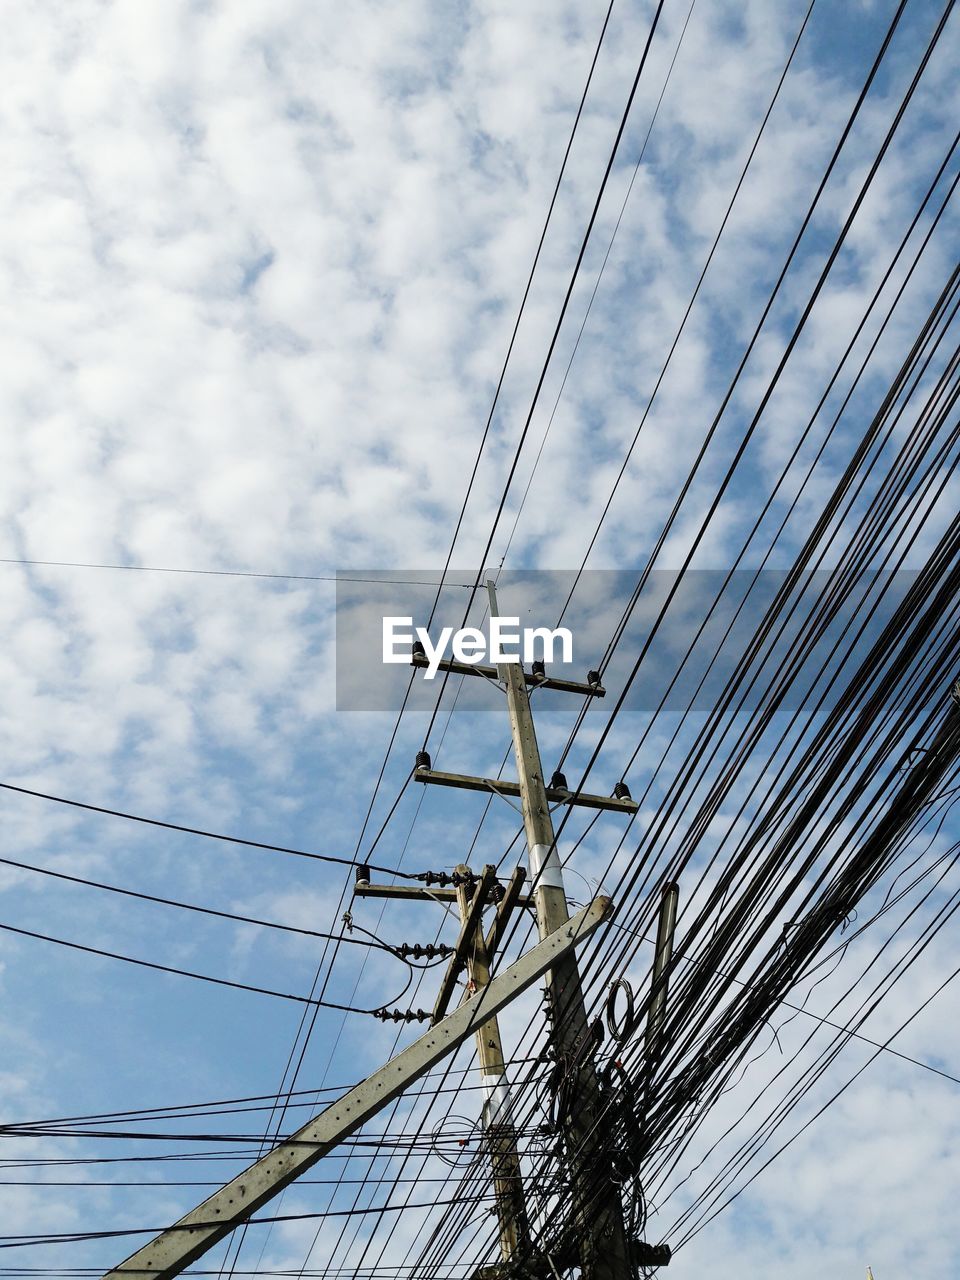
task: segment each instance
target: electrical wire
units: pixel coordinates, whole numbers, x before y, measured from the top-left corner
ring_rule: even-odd
[[[321,854],[290,847],[266,843],[157,819],[88,803],[0,781],[0,789],[10,792],[44,800],[84,811],[117,818],[162,829],[169,830],[240,846],[281,853],[326,863],[351,867],[356,865],[357,860],[330,854]],[[393,868],[371,864],[371,868],[383,873],[408,879],[413,877]]]

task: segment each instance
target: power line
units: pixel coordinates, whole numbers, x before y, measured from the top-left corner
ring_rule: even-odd
[[[960,1085],[960,1078],[931,1064],[894,1049],[888,1044],[878,1042],[846,1025],[837,1023],[801,1005],[797,1005],[781,998],[779,1005],[881,1050],[885,1051],[913,1065],[933,1073],[955,1084]],[[721,975],[740,987],[751,987],[751,983],[741,980],[722,970],[716,970]],[[699,962],[678,952],[674,958],[687,964],[695,965]],[[612,926],[626,932],[635,932],[613,920]],[[645,935],[641,935],[643,941],[653,945],[653,939]]]
[[[328,1007],[348,1012],[372,1013],[376,1010],[358,1008],[324,1000],[305,997],[204,974],[70,941],[5,923],[0,923],[0,930],[36,940],[40,940],[85,953],[204,982],[308,1005]],[[400,999],[403,993],[394,999]]]
[[[74,562],[7,557],[0,559],[0,564],[12,566],[65,568],[184,575],[290,581],[388,585],[418,586],[436,588],[438,582],[428,579],[405,578],[398,575],[391,577],[355,576],[345,573],[318,575],[281,573],[127,564],[84,562]],[[470,589],[472,584],[444,580],[441,586],[462,589]]]
[[[10,1235],[0,1236],[0,1248],[17,1248],[26,1246],[71,1243],[105,1239],[115,1239],[140,1235],[155,1234],[160,1231],[191,1230],[207,1225],[217,1225],[199,1222],[187,1227],[144,1227],[98,1231]],[[372,1206],[347,1209],[281,1214],[262,1217],[251,1217],[245,1220],[250,1225],[258,1225],[307,1220],[328,1217],[350,1217],[401,1210],[405,1208],[423,1209],[454,1204],[455,1200],[440,1200],[417,1204]]]
[[[44,800],[85,811],[122,819],[141,824],[245,847],[281,853],[326,863],[351,867],[356,866],[356,859],[327,854],[320,854],[290,847],[261,842],[166,821],[100,806],[0,781],[0,789]],[[371,867],[386,874],[413,880],[413,875],[387,867],[377,866],[371,863]]]
[[[337,938],[339,935],[231,912],[138,891],[6,858],[0,856],[0,864],[41,875],[119,895],[200,914],[263,928],[323,939]],[[396,955],[396,949],[377,939],[366,940],[347,936],[342,939],[347,944],[379,948]]]

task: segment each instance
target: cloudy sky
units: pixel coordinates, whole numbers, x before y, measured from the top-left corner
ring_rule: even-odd
[[[335,641],[335,574],[434,573],[445,564],[607,9],[606,0],[469,4],[234,0],[51,0],[13,6],[2,47],[0,562],[0,781],[110,809],[348,859],[368,852],[429,730],[428,701],[405,716],[377,788],[396,714],[337,708],[337,676],[364,677]],[[890,0],[816,0],[780,90],[777,85],[808,9],[793,0],[666,0],[612,166],[604,178],[654,14],[652,4],[615,0],[451,560],[458,584],[485,568],[617,571],[617,598],[603,574],[585,579],[576,606],[584,670],[598,659],[718,411],[897,8]],[[892,260],[897,266],[829,403],[835,411],[876,334],[881,336],[836,433],[804,484],[825,429],[805,439],[744,562],[787,566],[955,264],[958,219],[951,205],[919,251],[958,164],[954,156],[900,258],[897,251],[955,139],[960,24],[950,17],[738,471],[708,523],[703,520],[944,10],[941,3],[911,0],[656,565],[678,567],[704,527],[694,566],[717,571],[733,564]],[[6,931],[0,938],[0,1116],[16,1122],[276,1093],[303,1040],[300,1016],[325,952],[324,941],[186,913],[0,864],[0,924],[300,997],[287,1000],[147,971]],[[677,1254],[670,1276],[822,1275],[949,1278],[960,1260],[957,1084],[884,1054],[739,1199]],[[154,829],[4,792],[0,857],[155,895],[325,932],[340,927],[348,869]],[[164,1226],[207,1192],[173,1182],[212,1180],[240,1166],[220,1162],[11,1166],[0,1202],[0,1232],[16,1235]],[[484,804],[406,789],[372,857],[391,867],[451,869],[471,846]],[[368,1017],[323,1009],[311,1033],[296,1087],[318,1090],[357,1079],[390,1052],[394,1035]],[[346,1266],[361,1254],[332,1217],[250,1230],[236,1268]],[[428,742],[439,767],[494,774],[508,744],[503,716],[457,708],[449,685]],[[327,999],[368,1009],[394,1001],[407,975],[391,957],[344,944],[329,976]],[[950,987],[896,1041],[903,1052],[960,1076],[959,995]],[[942,935],[866,1028],[873,1040],[889,1035],[953,969]],[[136,1243],[128,1238],[8,1248],[9,1267],[108,1267]],[[355,920],[394,942],[453,936],[437,910],[353,904]],[[123,1140],[4,1138],[5,1160],[131,1155]],[[648,720],[641,705],[620,721],[596,764],[596,791],[611,789]],[[569,893],[584,900],[621,833],[600,825],[573,866]],[[516,831],[510,809],[490,814],[470,857],[496,861]],[[867,1061],[868,1045],[841,1054],[795,1127]],[[956,507],[957,486],[948,480],[916,543],[915,568]],[[684,314],[774,94],[777,99],[688,319]],[[543,706],[544,758],[560,753],[577,708]],[[423,1221],[413,1210],[402,1217],[380,1266],[398,1262]],[[317,1212],[330,1188],[298,1187],[280,1212]],[[455,585],[441,598],[441,620],[459,624],[468,593]],[[709,1157],[727,1116],[721,1107],[688,1166]],[[743,1079],[755,1092],[778,1067],[768,1054]],[[236,1134],[264,1133],[270,1117],[257,1111],[237,1121]],[[607,682],[623,681],[638,639],[631,635]],[[217,1145],[134,1143],[138,1155]],[[229,1121],[204,1118],[182,1132],[223,1133]],[[411,587],[411,609],[426,616],[434,593]],[[550,360],[568,284],[592,225]],[[830,1009],[830,984],[810,995],[810,1008]],[[145,1179],[153,1186],[58,1185]],[[782,1042],[801,1054],[796,1018]],[[436,973],[413,1002],[430,1005]]]

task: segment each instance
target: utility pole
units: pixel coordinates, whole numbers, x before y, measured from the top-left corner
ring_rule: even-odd
[[[428,889],[408,886],[396,887],[371,883],[367,866],[357,867],[356,896],[386,898],[399,896],[420,901],[456,899],[462,927],[439,990],[431,1017],[435,1025],[444,1015],[462,971],[467,970],[467,996],[483,990],[490,983],[490,966],[497,946],[515,906],[531,901],[521,891],[526,876],[522,867],[517,868],[505,890],[500,886],[501,895],[494,921],[485,938],[482,928],[482,909],[495,901],[496,867],[487,864],[478,879],[467,865],[459,864],[452,875],[453,888]],[[485,1098],[483,1119],[485,1142],[491,1163],[502,1260],[507,1264],[530,1249],[530,1234],[524,1201],[520,1163],[498,1018],[493,1016],[478,1029],[475,1036]]]
[[[610,1175],[609,1158],[604,1148],[603,1106],[592,1055],[586,1051],[590,1035],[577,961],[571,952],[558,961],[546,978],[552,1007],[555,1045],[559,1061],[576,1071],[576,1081],[569,1106],[561,1119],[570,1175],[574,1218],[584,1280],[626,1280],[632,1273],[620,1194]],[[508,709],[517,768],[524,825],[539,935],[544,939],[570,918],[525,675],[519,663],[504,663],[497,671],[506,685]],[[495,585],[487,582],[490,617],[499,616]]]
[[[572,1216],[547,1259],[551,1271],[580,1264],[583,1280],[625,1280],[634,1275],[633,1250],[626,1234],[620,1190],[613,1180],[604,1103],[592,1055],[596,1042],[587,1018],[578,966],[567,957],[553,966],[547,977],[552,1047],[569,1084],[564,1094],[567,1103],[559,1117],[572,1197]],[[634,815],[638,807],[624,783],[618,783],[612,796],[570,792],[563,774],[555,772],[548,787],[545,782],[527,686],[601,697],[605,694],[598,672],[590,672],[586,683],[548,677],[542,660],[528,674],[519,662],[505,662],[493,667],[441,659],[436,669],[499,681],[505,690],[518,777],[517,782],[435,771],[425,750],[418,754],[414,781],[520,798],[524,824],[533,900],[541,939],[564,925],[569,915],[549,805],[573,805]],[[490,618],[500,617],[494,583],[487,582]],[[421,645],[414,644],[412,665],[426,668],[428,661]],[[491,1280],[492,1268],[483,1268],[485,1280]]]
[[[654,960],[651,981],[651,995],[645,1037],[648,1081],[661,1055],[661,1032],[666,1011],[670,966],[672,958],[680,886],[673,882],[668,882],[664,887],[661,895]]]
[[[520,1163],[511,1111],[509,1087],[498,1021],[494,1017],[476,1032],[476,1045],[485,1095],[484,1126],[492,1168],[502,1258],[507,1262],[529,1247],[529,1229],[523,1195]],[[476,992],[486,987],[490,980],[490,965],[479,920],[472,923],[472,936],[467,956],[468,992]],[[471,925],[471,900],[467,891],[472,877],[469,868],[462,864],[457,867],[457,900],[463,928]],[[482,880],[474,895],[479,898],[483,885]],[[484,872],[492,877],[495,868],[488,867]]]

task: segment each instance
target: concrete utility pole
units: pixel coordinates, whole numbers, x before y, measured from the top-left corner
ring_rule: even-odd
[[[530,901],[521,891],[526,876],[522,867],[516,869],[498,903],[495,918],[485,938],[482,929],[482,909],[495,901],[494,889],[497,885],[496,867],[488,864],[477,878],[469,867],[460,863],[452,874],[453,888],[428,889],[406,885],[398,887],[371,883],[367,866],[358,866],[355,893],[357,897],[389,898],[401,895],[407,900],[457,902],[462,927],[436,998],[431,1018],[435,1025],[445,1014],[462,973],[466,970],[469,995],[481,990],[490,983],[490,964],[515,906]],[[485,1143],[491,1163],[502,1260],[507,1264],[529,1249],[530,1237],[523,1193],[521,1170],[498,1019],[493,1017],[475,1032],[485,1098],[483,1117]]]
[[[502,1256],[508,1262],[522,1249],[529,1246],[529,1230],[522,1188],[521,1172],[499,1024],[495,1017],[476,1032],[476,1044],[485,1094],[484,1125],[492,1167]],[[473,922],[471,943],[467,955],[467,970],[471,991],[483,990],[490,982],[489,960],[479,920]],[[471,920],[471,901],[467,888],[472,878],[469,867],[462,864],[456,868],[458,905],[464,929]],[[475,893],[479,898],[483,882]]]
[[[679,886],[671,881],[665,885],[661,896],[654,961],[651,980],[651,995],[645,1037],[648,1081],[659,1060],[661,1052],[661,1032],[665,1015],[679,896]]]
[[[561,1230],[537,1274],[553,1274],[580,1264],[582,1280],[628,1280],[635,1272],[632,1243],[627,1240],[620,1192],[612,1178],[609,1126],[593,1060],[594,1043],[588,1023],[577,964],[565,960],[552,967],[548,979],[552,1047],[567,1078],[560,1121],[572,1199],[572,1216]],[[534,662],[530,673],[518,662],[505,662],[493,667],[441,659],[435,669],[499,681],[505,688],[519,782],[435,771],[425,750],[418,754],[414,781],[519,798],[524,821],[533,899],[541,939],[568,920],[568,909],[549,806],[562,804],[634,815],[638,807],[622,782],[611,796],[571,792],[559,772],[546,787],[527,690],[531,686],[602,698],[605,693],[598,672],[590,672],[586,684],[548,676],[543,662]],[[479,1280],[506,1280],[507,1272],[497,1267],[482,1267]],[[490,618],[500,617],[494,583],[487,582]],[[412,665],[430,667],[423,645],[413,644]]]
[[[633,1274],[619,1190],[610,1177],[609,1158],[604,1149],[605,1130],[601,1097],[592,1055],[587,1050],[590,1035],[577,962],[573,953],[560,958],[547,976],[553,1011],[555,1046],[560,1063],[577,1064],[572,1100],[561,1120],[572,1188],[574,1220],[584,1280],[625,1280]],[[525,675],[519,663],[504,663],[497,671],[505,686],[517,768],[532,887],[540,936],[544,939],[567,922],[569,913]],[[499,616],[495,585],[487,582],[490,617]]]

